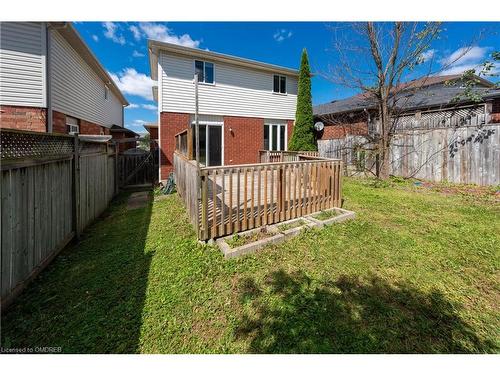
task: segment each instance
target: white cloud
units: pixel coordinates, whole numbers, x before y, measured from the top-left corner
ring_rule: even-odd
[[[140,126],[146,124],[147,122],[141,119],[137,119],[133,121],[133,125],[138,126]]]
[[[142,53],[136,50],[134,50],[132,54],[133,57],[143,57],[146,56]]]
[[[153,104],[141,104],[131,103],[125,108],[128,109],[135,109],[142,108],[148,110],[155,111],[157,110],[157,106]]]
[[[426,62],[430,60],[435,56],[436,50],[434,49],[429,49],[421,54],[421,56],[422,62]]]
[[[440,59],[440,64],[444,66],[458,64],[462,65],[469,64],[480,63],[481,61],[486,55],[489,49],[488,47],[463,47],[456,50],[452,53],[444,58]]]
[[[103,22],[103,26],[105,30],[104,32],[104,36],[109,39],[116,43],[123,45],[126,43],[125,37],[122,35],[118,35],[119,27],[116,23],[112,22]]]
[[[148,22],[141,22],[137,26],[133,25],[129,28],[133,34],[133,35],[136,40],[140,40],[143,36],[146,38],[179,45],[194,48],[198,48],[201,42],[202,41],[197,40],[193,40],[189,34],[177,35],[169,28],[164,24]]]
[[[133,34],[135,40],[138,41],[142,38],[141,32],[137,26],[133,25],[129,27],[130,30]]]
[[[285,29],[279,29],[273,36],[273,38],[278,42],[280,42],[291,37],[293,35],[292,31]]]
[[[127,68],[117,74],[113,73],[109,73],[112,78],[123,93],[138,96],[148,100],[153,100],[152,91],[152,87],[157,83],[148,76],[142,73],[137,72],[134,68]]]
[[[157,106],[152,104],[142,104],[141,107],[145,109],[155,111],[157,110]]]
[[[492,48],[486,47],[463,47],[456,50],[447,56],[440,59],[439,62],[443,69],[439,74],[446,75],[460,74],[467,70],[477,69],[480,70],[480,66],[484,61],[488,52]]]
[[[99,41],[99,37],[96,35],[94,34],[93,33],[92,38],[95,42],[98,42]]]

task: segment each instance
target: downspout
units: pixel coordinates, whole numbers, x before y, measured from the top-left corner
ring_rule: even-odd
[[[53,119],[51,97],[51,80],[50,57],[50,51],[51,47],[50,40],[51,42],[50,31],[50,25],[49,23],[45,29],[46,37],[46,78],[46,100],[47,116],[46,118],[47,124],[46,128],[48,133],[53,133]]]
[[[47,118],[47,132],[52,134],[53,130],[53,121],[51,89],[51,29],[62,29],[68,27],[68,22],[62,22],[60,26],[57,26],[52,23],[48,23],[46,30],[46,96]]]

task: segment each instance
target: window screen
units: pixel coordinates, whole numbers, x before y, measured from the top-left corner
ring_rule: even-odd
[[[196,60],[195,63],[195,73],[198,74],[198,81],[200,82],[204,82],[204,63],[205,62]]]

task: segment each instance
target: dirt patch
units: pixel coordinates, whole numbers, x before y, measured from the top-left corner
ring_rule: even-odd
[[[322,211],[316,214],[313,214],[312,217],[318,220],[324,221],[337,216],[340,214],[334,210],[329,210],[331,211]]]
[[[252,234],[246,235],[242,235],[236,234],[225,242],[232,248],[243,246],[250,243],[274,236],[276,233],[269,232],[264,226],[261,230],[253,232]]]
[[[128,199],[127,204],[127,210],[132,210],[145,207],[149,201],[150,200],[150,196],[149,192],[145,191],[141,191],[143,192],[136,192],[131,194]]]

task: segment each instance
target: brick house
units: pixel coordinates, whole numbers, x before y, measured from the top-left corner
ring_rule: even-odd
[[[500,89],[490,81],[476,77],[477,85],[472,91],[478,99],[473,100],[464,94],[464,88],[461,83],[461,75],[431,77],[402,84],[396,91],[393,99],[395,103],[391,126],[391,143],[389,149],[390,175],[419,178],[433,181],[487,185],[498,185],[500,181],[500,170],[498,154],[498,146],[500,130]],[[377,157],[377,140],[380,134],[376,102],[367,94],[360,94],[352,97],[316,106],[312,109],[316,120],[324,124],[323,129],[317,133],[318,147],[321,156],[336,158],[341,158],[344,162],[346,174],[375,174],[381,161]]]
[[[462,75],[448,75],[442,76],[430,77],[402,84],[404,90],[399,91],[398,114],[401,120],[401,126],[405,126],[403,122],[414,123],[431,116],[435,118],[441,116],[451,123],[454,115],[460,122],[460,116],[468,116],[472,114],[486,114],[492,123],[500,122],[500,90],[494,88],[494,84],[477,76],[478,83],[476,91],[482,94],[484,100],[480,103],[470,101],[460,95],[464,90],[459,81]],[[313,110],[315,120],[323,122],[325,128],[317,134],[317,140],[340,139],[350,136],[358,136],[367,135],[369,131],[376,128],[377,112],[374,100],[366,94],[361,94],[315,106]]]
[[[158,103],[158,130],[160,165],[160,180],[165,180],[172,169],[175,134],[194,126],[195,94],[194,75],[198,73],[199,83],[200,160],[202,164],[211,166],[250,163],[258,162],[258,150],[287,150],[295,118],[298,74],[297,70],[213,52],[150,40],[148,44],[151,73],[151,78],[159,83],[152,91]]]
[[[111,135],[110,129],[114,127],[124,128],[123,109],[129,104],[105,69],[79,35],[70,22],[0,22],[0,128],[7,128],[54,133],[78,133],[84,135]]]

